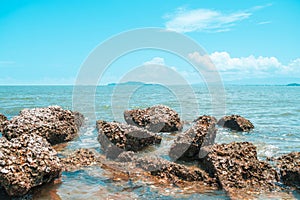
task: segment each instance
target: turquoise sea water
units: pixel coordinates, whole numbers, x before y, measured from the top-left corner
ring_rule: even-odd
[[[251,141],[257,146],[259,158],[263,160],[271,156],[276,156],[294,151],[300,151],[300,87],[284,86],[225,86],[226,103],[225,114],[239,114],[249,119],[254,124],[255,129],[249,133],[236,133],[219,127],[216,143],[227,143],[233,141]],[[108,172],[98,167],[90,167],[80,171],[63,173],[62,183],[45,189],[36,199],[50,199],[48,193],[62,199],[104,199],[109,197],[123,199],[153,199],[157,198],[164,199],[197,199],[201,198],[210,199],[228,199],[223,191],[209,191],[202,194],[183,191],[177,188],[169,188],[163,189],[142,181],[120,180],[116,181],[112,179]],[[140,85],[133,94],[127,86],[122,86],[112,105],[111,100],[114,96],[114,86],[98,86],[95,92],[95,113],[96,119],[124,121],[122,117],[124,107],[129,108],[145,107],[157,104],[164,104],[176,110],[183,115],[182,119],[186,122],[185,129],[189,127],[189,123],[198,116],[195,107],[199,114],[213,114],[214,105],[211,104],[211,96],[205,86],[192,86],[198,103],[195,103],[185,89],[177,85],[176,94],[166,87],[155,85]],[[51,105],[59,105],[66,109],[73,109],[73,86],[0,86],[0,112],[10,118],[18,114],[21,109],[28,108],[43,107]],[[67,145],[63,151],[70,151],[79,147],[94,148],[101,152],[95,129],[95,121],[90,119],[82,129],[78,138]],[[165,133],[161,145],[148,149],[140,154],[156,154],[168,159],[168,150],[177,134],[169,134]],[[89,117],[91,110],[87,108],[92,105],[86,105],[79,111],[86,112]],[[125,106],[124,99],[129,99]],[[184,113],[182,113],[182,107],[184,107]],[[295,194],[298,198],[300,194]]]

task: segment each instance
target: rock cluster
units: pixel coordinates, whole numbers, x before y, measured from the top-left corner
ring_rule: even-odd
[[[194,125],[189,129],[182,134],[183,135],[178,136],[174,143],[171,147],[169,154],[170,157],[175,160],[179,159],[187,161],[192,160],[197,160],[201,157],[205,156],[209,150],[209,148],[214,142],[216,135],[217,130],[215,127],[216,123],[216,119],[213,117],[204,115],[196,119]]]
[[[43,137],[46,138],[49,143],[53,145],[64,142],[72,140],[76,136],[79,129],[79,125],[81,125],[83,121],[83,117],[80,113],[75,113],[69,110],[65,110],[58,106],[51,106],[44,108],[26,109],[22,110],[18,116],[16,116],[10,120],[3,123],[3,128],[2,132],[5,137],[10,140],[10,139],[15,138],[23,134],[34,133]]]
[[[80,168],[94,165],[98,164],[100,159],[98,154],[95,150],[89,149],[78,149],[76,151],[64,158],[61,158],[61,162],[64,171],[72,171],[80,169]]]
[[[235,142],[227,144],[214,144],[210,152],[206,157],[201,160],[200,165],[202,167],[213,177],[217,178],[221,187],[227,191],[231,191],[234,189],[242,189],[250,191],[271,191],[277,188],[275,184],[278,180],[278,176],[275,169],[274,169],[268,164],[257,159],[257,155],[256,148],[252,143],[246,142],[240,142],[238,143]]]
[[[145,109],[137,109],[124,111],[124,116],[125,120],[128,124],[135,125],[139,127],[143,127],[150,131],[155,132],[169,132],[178,131],[182,129],[182,123],[180,120],[178,113],[170,108],[164,105],[157,105],[155,106],[149,107]]]
[[[220,119],[217,124],[220,126],[231,129],[232,130],[238,131],[249,132],[252,128],[253,130],[254,126],[249,120],[244,118],[239,115],[232,115],[230,116],[225,116]]]
[[[123,151],[138,151],[150,145],[157,144],[161,143],[161,137],[156,134],[141,128],[131,125],[115,122],[108,122],[101,120],[97,121],[98,137],[98,141],[100,142],[101,146],[106,153],[107,157],[115,158]]]
[[[6,192],[11,196],[21,196],[25,194],[32,188],[43,184],[51,181],[56,178],[60,176],[61,170],[61,164],[56,152],[45,139],[37,135],[33,134],[22,134],[20,137],[11,139],[10,141],[5,138],[4,137],[0,138],[0,185],[5,188]]]
[[[277,159],[278,164],[276,165],[278,166],[280,170],[281,178],[284,184],[291,186],[294,186],[300,188],[300,152],[293,152],[282,156]]]

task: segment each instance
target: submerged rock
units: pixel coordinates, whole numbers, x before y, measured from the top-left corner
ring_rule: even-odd
[[[136,166],[143,169],[143,170],[148,171],[152,174],[151,175],[155,176],[161,179],[168,179],[174,181],[172,182],[177,182],[180,180],[192,182],[190,181],[203,181],[212,185],[215,183],[214,179],[213,179],[204,171],[199,168],[188,167],[183,165],[168,161],[161,158],[155,157],[146,157],[144,158],[140,158],[136,159]]]
[[[209,174],[197,167],[190,167],[180,164],[168,161],[162,158],[157,157],[153,156],[139,157],[134,154],[134,152],[129,151],[121,153],[118,157],[116,161],[123,162],[127,162],[134,165],[135,168],[139,168],[145,171],[150,173],[151,175],[156,177],[160,180],[167,179],[173,183],[177,183],[181,181],[185,181],[189,182],[200,181],[207,184],[211,186],[216,186],[216,180],[208,175]]]
[[[232,130],[238,131],[249,132],[250,130],[254,128],[254,126],[249,120],[244,118],[239,115],[232,115],[230,116],[225,116],[219,120],[217,124],[220,126],[231,129]]]
[[[117,160],[117,161],[122,162],[129,162],[133,161],[137,159],[137,155],[136,157],[135,152],[131,151],[126,151],[122,152],[122,153],[118,155]]]
[[[97,121],[98,136],[98,140],[106,153],[106,156],[113,159],[117,157],[121,153],[125,150],[126,151],[138,151],[150,145],[156,144],[160,143],[162,138],[156,134],[141,128],[132,125],[124,124],[116,122],[108,122],[101,120]]]
[[[3,123],[3,136],[10,140],[10,139],[15,138],[23,134],[34,133],[43,137],[47,139],[50,144],[54,145],[60,143],[69,141],[76,137],[78,132],[79,128],[83,121],[83,116],[77,112],[73,112],[69,110],[65,110],[58,106],[50,106],[45,108],[25,109],[21,111],[19,115],[15,117],[10,120]]]
[[[32,188],[43,184],[51,181],[56,178],[60,176],[61,171],[61,167],[59,158],[57,157],[56,152],[45,139],[37,135],[33,134],[22,134],[20,137],[12,139],[9,142],[5,137],[0,138],[0,185],[4,187],[7,193],[11,196],[21,196],[26,194]]]
[[[211,145],[213,145],[216,135],[217,130],[215,127],[216,123],[216,119],[213,117],[204,115],[196,119],[194,125],[189,129],[182,134],[183,135],[178,136],[174,143],[170,149],[169,155],[172,159],[177,160],[177,159],[189,161],[190,160],[197,160],[205,156],[208,152]]]
[[[289,186],[294,186],[300,188],[300,152],[293,152],[286,155],[284,155],[280,157],[276,160],[278,162],[277,165],[279,167],[281,176],[281,181],[282,179],[283,183]]]
[[[72,171],[80,169],[83,167],[85,167],[95,165],[100,163],[100,157],[98,153],[94,150],[90,149],[79,149],[77,150],[66,157],[65,158],[61,158],[61,162],[64,171]]]
[[[145,109],[137,109],[124,111],[124,117],[126,122],[131,125],[135,125],[139,127],[143,127],[153,132],[168,132],[179,131],[181,130],[183,125],[181,121],[177,112],[166,106],[162,105],[158,105],[150,107],[149,107]]]
[[[270,165],[257,159],[257,155],[256,148],[252,143],[246,142],[234,142],[227,144],[217,144],[213,145],[211,152],[204,158],[200,161],[200,165],[213,177],[216,177],[218,180],[221,188],[225,189],[228,192],[236,191],[240,190],[257,192],[264,191],[271,191],[277,188],[275,184],[278,180],[278,175],[275,169]]]

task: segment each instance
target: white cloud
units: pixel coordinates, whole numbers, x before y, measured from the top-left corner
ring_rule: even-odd
[[[219,71],[226,71],[230,70],[245,71],[245,70],[249,71],[253,71],[257,70],[260,71],[279,70],[283,66],[278,60],[276,57],[265,57],[261,56],[257,57],[251,55],[247,57],[241,57],[239,58],[231,57],[229,53],[227,52],[215,52],[210,55],[211,59]]]
[[[215,67],[209,55],[208,54],[202,55],[198,52],[192,52],[194,53],[190,53],[188,56],[191,60],[197,64],[202,69],[206,71],[215,71]]]
[[[152,60],[144,62],[143,64],[146,65],[165,65],[165,63],[164,58],[158,57],[154,57]]]
[[[263,21],[256,24],[260,25],[269,24],[272,22],[270,21]]]
[[[228,13],[223,13],[218,11],[206,9],[202,9],[188,10],[180,9],[174,14],[166,16],[168,20],[165,25],[167,29],[183,33],[188,32],[198,31],[211,32],[220,32],[229,31],[232,26],[236,25],[237,22],[244,20],[250,17],[253,14],[249,11],[240,11]]]
[[[202,56],[197,52],[193,53],[189,54],[189,58],[190,58],[195,62],[199,64],[203,67],[207,69],[214,69],[214,66],[222,76],[224,80],[233,80],[247,78],[255,77],[268,78],[273,76],[300,77],[300,58],[295,59],[286,64],[284,64],[275,57],[266,57],[260,56],[256,57],[252,55],[245,57],[233,57],[227,52],[215,52],[209,55]]]

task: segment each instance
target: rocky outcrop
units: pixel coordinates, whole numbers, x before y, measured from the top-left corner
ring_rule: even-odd
[[[20,137],[12,139],[9,142],[5,137],[0,138],[0,185],[5,188],[6,192],[11,196],[21,196],[25,194],[32,188],[43,184],[51,181],[56,178],[60,176],[61,171],[61,167],[59,159],[56,152],[45,139],[37,135],[33,134],[22,134]]]
[[[143,127],[152,132],[167,132],[180,131],[182,128],[182,123],[177,112],[166,106],[162,105],[158,105],[150,107],[143,109],[128,110],[124,112],[124,117],[126,122],[131,125],[135,125],[139,127]]]
[[[61,158],[61,162],[63,169],[63,171],[74,171],[80,169],[84,167],[95,165],[100,163],[100,159],[101,160],[99,155],[95,150],[89,149],[79,149],[77,150],[66,157],[65,158]]]
[[[210,151],[207,156],[200,161],[201,167],[205,169],[211,176],[217,178],[221,188],[225,189],[227,192],[242,191],[240,190],[258,192],[262,191],[271,191],[277,188],[275,184],[278,180],[278,176],[275,169],[274,169],[268,164],[257,159],[257,155],[256,148],[252,143],[246,142],[240,142],[238,143],[234,142],[227,144],[215,144]]]
[[[276,160],[277,162],[277,166],[279,167],[281,176],[281,179],[283,183],[289,186],[294,186],[299,188],[300,190],[300,152],[293,152],[286,155],[284,155],[280,157]]]
[[[186,160],[184,161],[197,160],[205,156],[208,152],[210,147],[214,142],[216,135],[217,130],[215,127],[216,123],[216,119],[213,117],[204,115],[196,119],[192,127],[183,133],[182,135],[178,136],[174,143],[171,147],[169,152],[169,156],[174,160]]]
[[[125,150],[126,151],[138,151],[150,145],[156,144],[160,143],[162,138],[156,134],[135,126],[116,122],[108,122],[101,120],[97,121],[98,136],[98,140],[100,143],[102,148],[105,152],[107,157],[114,159],[121,153]]]
[[[83,121],[83,117],[80,113],[75,113],[69,110],[65,110],[58,106],[50,106],[45,108],[25,109],[21,111],[19,115],[15,117],[10,120],[3,123],[3,136],[10,140],[10,139],[15,138],[23,134],[34,133],[43,137],[46,138],[49,143],[53,145],[69,141],[76,137],[78,132],[79,128]]]
[[[238,131],[249,132],[250,130],[254,128],[254,126],[249,120],[244,118],[239,115],[232,115],[230,116],[225,116],[219,120],[217,124],[220,126],[231,129],[232,130]]]

